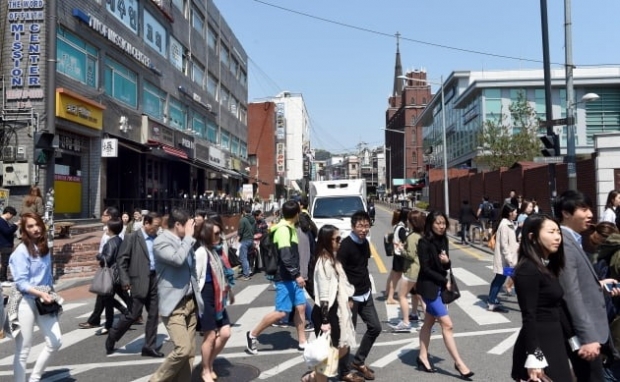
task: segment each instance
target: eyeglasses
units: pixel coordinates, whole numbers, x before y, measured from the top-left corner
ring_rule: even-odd
[[[364,229],[366,230],[371,228],[372,227],[368,224],[364,225],[358,224],[355,227],[355,228],[360,229]]]
[[[341,240],[341,236],[337,236],[337,237],[331,239],[333,240],[337,243],[340,243]]]

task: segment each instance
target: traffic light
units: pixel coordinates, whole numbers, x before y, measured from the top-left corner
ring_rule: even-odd
[[[544,146],[544,147],[541,151],[542,155],[545,157],[553,157],[559,155],[559,153],[557,153],[555,149],[554,136],[552,135],[543,135],[539,137],[542,142]]]
[[[54,143],[54,134],[45,131],[34,132],[34,164],[39,165],[46,165],[52,160],[54,160],[54,149],[56,145]]]

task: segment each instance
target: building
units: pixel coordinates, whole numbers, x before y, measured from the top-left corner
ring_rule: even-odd
[[[509,105],[518,99],[520,93],[524,95],[541,120],[546,120],[544,81],[543,70],[474,71],[453,71],[443,84],[445,104],[447,161],[448,167],[477,168],[476,158],[479,154],[478,136],[486,120],[496,118],[502,113],[507,113]],[[620,67],[586,67],[573,70],[576,107],[576,154],[589,154],[594,151],[593,135],[597,133],[620,131]],[[422,126],[424,131],[423,144],[426,149],[425,161],[428,167],[442,167],[444,146],[442,136],[441,95],[439,90],[434,95],[415,123]],[[553,114],[554,119],[565,118],[567,105],[565,73],[563,69],[551,70]],[[556,126],[556,131],[559,135],[563,155],[566,154],[567,132],[566,126]],[[586,103],[578,101],[587,93],[597,93],[601,98],[597,101]],[[545,128],[541,128],[541,134],[545,132]]]
[[[253,102],[248,105],[248,150],[250,158],[257,158],[250,168],[250,178],[256,185],[258,196],[263,200],[276,200],[277,196],[283,194],[283,177],[279,176],[276,171],[277,167],[283,167],[285,163],[284,144],[284,140],[276,141],[276,103],[267,101],[268,102]],[[281,188],[277,191],[275,186]]]
[[[389,105],[386,111],[385,140],[386,151],[389,151],[389,164],[387,174],[386,189],[396,193],[400,185],[416,183],[418,178],[424,178],[425,169],[423,163],[422,126],[414,123],[432,97],[431,88],[426,78],[426,71],[422,69],[408,72],[404,80],[398,41],[397,44],[393,91],[388,101]]]
[[[2,112],[2,154],[3,170],[9,164],[15,174],[3,174],[2,186],[11,187],[11,203],[15,204],[30,184],[52,185],[42,180],[49,179],[52,171],[57,216],[70,218],[87,217],[100,214],[102,204],[115,205],[125,211],[136,207],[165,212],[174,204],[174,199],[196,199],[210,191],[219,191],[234,195],[247,177],[247,54],[212,1],[172,0],[79,1],[53,2],[39,1],[8,1],[0,10],[0,26],[4,32],[1,66],[3,73]],[[47,149],[56,146],[53,160],[34,153],[33,132],[46,130],[55,135],[54,143],[39,139],[37,144]],[[57,61],[55,73],[48,75],[47,62]]]

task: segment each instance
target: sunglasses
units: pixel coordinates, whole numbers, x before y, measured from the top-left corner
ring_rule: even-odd
[[[340,243],[341,239],[341,236],[338,236],[332,239],[336,241],[336,243]]]

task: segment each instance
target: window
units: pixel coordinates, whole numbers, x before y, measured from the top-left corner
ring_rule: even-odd
[[[544,120],[546,120],[546,111],[545,90],[543,89],[535,89],[535,110],[538,118]]]
[[[240,150],[239,155],[242,159],[246,159],[247,157],[247,145],[245,142],[241,142],[240,146]]]
[[[217,99],[217,90],[218,82],[216,77],[209,73],[207,79],[207,91],[216,101]]]
[[[192,124],[192,130],[194,131],[195,135],[199,137],[204,138],[206,134],[206,128],[205,121],[203,116],[197,113],[193,113]]]
[[[184,55],[185,49],[183,45],[177,40],[171,36],[170,39],[170,60],[174,67],[180,71],[183,71],[184,59]]]
[[[128,28],[138,35],[138,11],[139,7],[138,4],[138,0],[106,0],[106,9],[111,13],[121,22]]]
[[[231,154],[239,156],[239,149],[240,141],[238,137],[234,136],[232,136],[230,150]]]
[[[218,134],[218,127],[214,121],[208,120],[207,123],[207,141],[216,144],[218,143],[218,138],[217,140]]]
[[[231,60],[231,65],[230,69],[235,78],[238,78],[239,76],[239,71],[240,67],[238,61],[233,57]]]
[[[605,132],[616,132],[620,130],[620,90],[611,88],[593,88],[591,89],[584,89],[584,93],[595,93],[601,96],[599,100],[578,105],[581,107],[585,107],[586,141],[588,145],[593,145],[594,141],[592,135]]]
[[[202,13],[194,7],[192,7],[191,21],[194,28],[202,34],[203,30],[204,32],[205,19]]]
[[[230,134],[226,131],[223,130],[221,133],[221,146],[222,148],[227,150],[230,151]]]
[[[222,44],[221,46],[220,57],[221,64],[226,68],[229,68],[229,51],[227,47]]]
[[[241,69],[240,72],[239,81],[242,86],[247,87],[247,75],[243,69]]]
[[[158,120],[164,120],[166,98],[166,93],[154,85],[150,83],[145,81],[143,86],[142,103],[142,108],[144,113]]]
[[[484,89],[485,105],[485,120],[492,120],[497,121],[500,119],[502,111],[502,106],[501,89]]]
[[[209,26],[208,28],[207,37],[207,43],[208,47],[216,52],[217,52],[217,41],[218,37],[217,33],[213,28]]]
[[[238,115],[238,102],[235,97],[230,97],[229,108],[230,111],[237,119]]]
[[[180,102],[174,98],[170,98],[168,110],[169,121],[169,125],[174,128],[180,130],[185,130],[187,121],[187,110],[185,106]]]
[[[185,7],[185,0],[172,0],[173,5],[177,7],[181,12],[182,13],[184,13]]]
[[[163,56],[166,57],[167,53],[167,32],[163,25],[153,16],[145,10],[143,14],[143,38],[146,44]]]
[[[242,123],[247,124],[247,110],[244,106],[240,106],[239,109],[239,119]]]
[[[105,90],[107,94],[124,103],[135,108],[137,107],[137,74],[119,63],[109,58],[105,58]]]
[[[230,94],[228,90],[226,88],[222,87],[221,86],[220,97],[220,102],[221,104],[225,109],[228,108]]]
[[[193,81],[200,85],[201,89],[203,87],[204,81],[204,76],[205,70],[203,65],[196,61],[193,61],[192,66],[192,77]]]
[[[63,74],[88,86],[95,88],[97,87],[98,59],[98,52],[95,47],[87,43],[75,35],[67,31],[63,28],[59,28],[57,35],[57,72]]]

